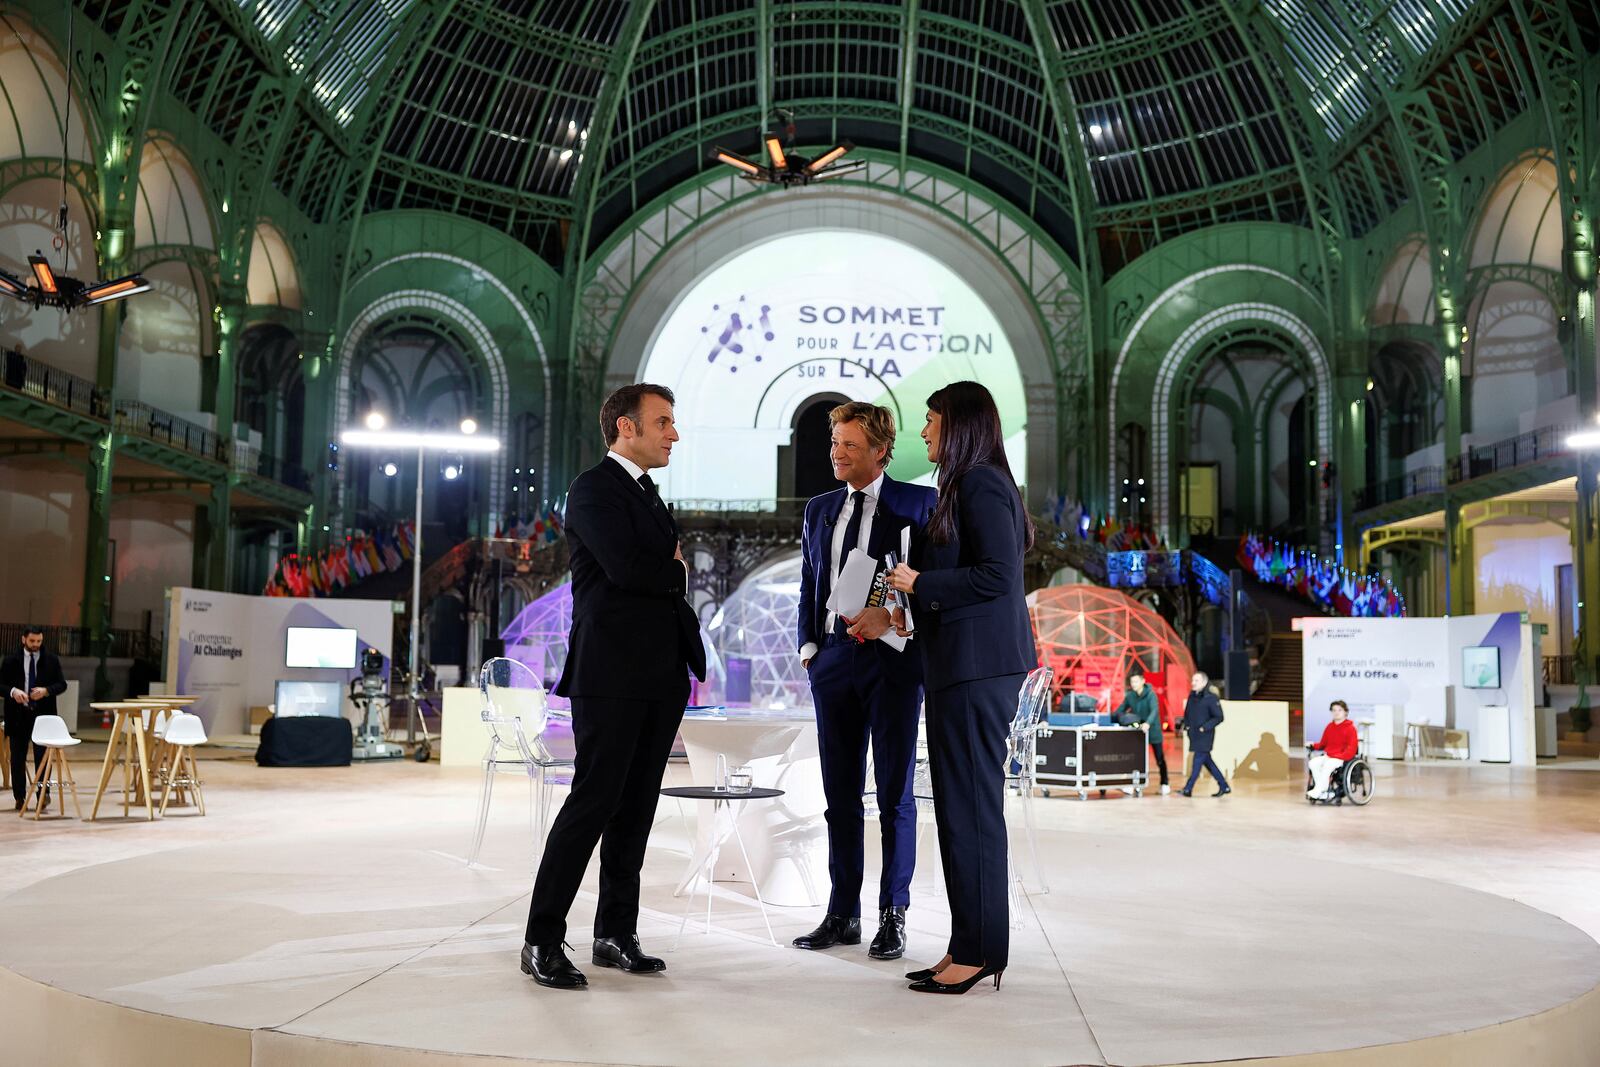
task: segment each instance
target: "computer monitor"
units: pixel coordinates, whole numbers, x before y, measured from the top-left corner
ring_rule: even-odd
[[[291,717],[311,715],[338,717],[343,714],[344,684],[337,681],[305,681],[277,680],[275,692],[275,716],[280,717]]]
[[[1462,649],[1462,667],[1463,687],[1471,689],[1501,689],[1499,646],[1467,646]]]
[[[285,666],[292,668],[338,669],[354,669],[357,665],[357,630],[329,627],[288,627],[286,633],[286,651]]]

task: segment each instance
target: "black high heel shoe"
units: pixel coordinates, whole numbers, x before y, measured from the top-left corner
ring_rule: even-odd
[[[1004,968],[992,968],[986,966],[973,976],[959,983],[940,983],[933,977],[918,981],[909,986],[912,991],[951,995],[962,995],[984,978],[993,976],[995,989],[999,988]]]
[[[940,973],[936,968],[925,968],[910,972],[904,975],[905,979],[913,983],[928,980]]]

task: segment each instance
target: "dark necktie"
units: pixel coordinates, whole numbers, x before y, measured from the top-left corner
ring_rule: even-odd
[[[28,661],[27,666],[25,691],[28,696],[28,700],[31,702],[31,694],[35,686],[35,668],[36,654],[31,652],[27,656]]]
[[[660,502],[659,494],[655,484],[648,473],[644,473],[637,480],[646,493],[647,499],[652,507],[657,506]]]
[[[836,573],[842,575],[844,564],[852,549],[859,546],[864,514],[865,492],[856,489],[851,495],[853,510],[845,529],[844,539],[836,565]],[[835,631],[843,635],[848,629],[842,618],[835,620]]]

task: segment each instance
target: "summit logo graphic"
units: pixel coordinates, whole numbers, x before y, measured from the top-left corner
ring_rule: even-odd
[[[700,332],[713,340],[706,357],[708,363],[726,366],[730,373],[736,373],[739,369],[741,358],[748,353],[754,362],[763,362],[764,355],[758,348],[777,339],[770,319],[771,305],[760,305],[758,311],[748,304],[746,296],[741,294],[735,304],[726,308],[720,303],[711,305],[711,323],[701,326]]]

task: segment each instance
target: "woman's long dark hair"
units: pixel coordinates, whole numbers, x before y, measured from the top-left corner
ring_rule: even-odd
[[[927,408],[940,415],[939,450],[937,480],[939,491],[938,501],[929,523],[929,533],[934,543],[947,544],[957,535],[958,483],[969,470],[985,464],[997,467],[1014,487],[1015,483],[1005,451],[1001,422],[995,401],[986,387],[976,381],[958,381],[939,389],[927,399]],[[1025,526],[1025,551],[1034,544],[1034,525],[1018,493],[1018,500]]]

